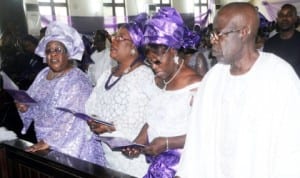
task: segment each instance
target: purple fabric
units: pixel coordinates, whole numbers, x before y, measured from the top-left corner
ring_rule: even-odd
[[[174,8],[168,7],[162,7],[150,20],[149,19],[145,25],[145,27],[144,38],[142,42],[143,45],[150,44],[161,44],[166,45],[173,48],[178,49],[180,48],[183,42],[184,26],[184,24],[182,18],[178,12]]]
[[[258,12],[259,14],[260,24],[260,28],[264,28],[269,26],[271,23],[271,21],[270,23],[262,13]]]
[[[101,165],[105,165],[105,160],[100,142],[93,141],[91,138],[93,134],[85,121],[76,117],[69,113],[55,109],[57,107],[65,107],[80,112],[84,112],[84,105],[92,90],[92,85],[84,73],[79,68],[74,68],[69,71],[64,76],[50,80],[45,79],[50,68],[46,66],[38,75],[28,90],[28,94],[38,102],[38,104],[30,106],[27,112],[20,114],[24,126],[22,132],[25,133],[33,120],[34,123],[37,140],[43,140],[54,150],[85,160]]]
[[[82,58],[84,51],[84,45],[81,37],[79,33],[72,27],[67,25],[60,22],[54,21],[47,26],[47,29],[45,35],[41,40],[38,45],[35,51],[36,54],[44,58],[45,58],[45,49],[47,44],[51,41],[58,41],[64,44],[67,49],[69,57],[69,59],[75,59],[80,61]]]
[[[180,160],[181,154],[179,150],[168,150],[156,156],[146,156],[147,162],[151,164],[150,165],[147,174],[142,178],[174,178],[174,177],[176,173],[176,166],[178,166]]]
[[[126,24],[125,23],[125,28],[128,30],[132,40],[136,47],[140,47],[141,46],[141,42],[143,38],[143,28],[145,21],[146,23],[147,18],[147,14],[146,13],[142,13],[138,15],[137,15],[133,21]]]
[[[208,18],[212,11],[210,10],[212,9],[208,9],[207,12],[204,13],[199,15],[199,16],[195,18],[195,23],[199,24],[202,28],[206,26],[208,22]]]
[[[184,48],[193,49],[197,50],[198,47],[201,39],[199,34],[195,32],[188,29],[188,27],[185,27],[183,40],[183,44],[182,47]]]

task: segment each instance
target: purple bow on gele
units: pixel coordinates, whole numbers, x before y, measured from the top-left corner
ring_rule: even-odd
[[[183,40],[182,48],[189,49],[195,49],[195,50],[197,49],[201,39],[200,35],[195,32],[188,29],[188,27],[185,27],[184,35]]]
[[[138,15],[137,15],[134,20],[126,24],[125,23],[125,27],[129,32],[131,38],[136,47],[140,47],[143,36],[144,25],[147,19],[147,15],[146,13],[142,13]]]
[[[178,49],[181,47],[183,40],[184,28],[184,24],[182,18],[178,12],[174,8],[168,7],[163,7],[155,14],[153,16],[150,20],[148,20],[145,26],[144,39],[142,43],[143,45],[150,44],[162,44],[173,48]]]

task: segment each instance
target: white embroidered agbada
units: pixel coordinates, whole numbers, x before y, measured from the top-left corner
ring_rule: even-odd
[[[248,73],[238,76],[232,76],[229,71],[230,65],[217,64],[207,75],[204,79],[197,93],[192,110],[186,142],[180,166],[177,175],[183,178],[300,178],[300,104],[300,83],[299,79],[291,66],[275,55],[268,53],[260,52],[259,57]]]

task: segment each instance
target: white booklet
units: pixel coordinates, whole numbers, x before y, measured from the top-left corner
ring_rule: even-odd
[[[143,149],[146,146],[144,145],[132,142],[129,140],[125,138],[119,137],[100,136],[99,136],[97,137],[98,141],[101,141],[108,145],[111,149],[113,151],[122,151],[122,149],[129,148]]]

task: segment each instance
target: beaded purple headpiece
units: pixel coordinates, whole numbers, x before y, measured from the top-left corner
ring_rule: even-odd
[[[72,27],[62,23],[55,21],[47,25],[47,29],[45,35],[41,40],[38,45],[35,51],[36,54],[44,58],[45,61],[45,53],[46,45],[51,41],[58,41],[64,44],[64,45],[67,49],[69,57],[69,59],[75,59],[80,61],[84,52],[84,45],[81,37],[79,33]]]
[[[178,49],[182,46],[184,30],[184,24],[182,18],[178,12],[174,8],[170,7],[163,7],[159,9],[159,11],[149,20],[148,20],[145,26],[144,38],[142,43],[143,45],[150,44],[162,44],[173,48]]]
[[[141,46],[141,42],[143,38],[143,31],[144,25],[147,19],[147,15],[146,13],[142,13],[138,15],[137,15],[134,20],[124,25],[124,26],[129,32],[131,38],[136,47],[140,47]]]
[[[184,31],[184,35],[183,40],[182,48],[189,49],[195,49],[195,50],[197,49],[201,39],[200,35],[194,31],[189,30],[188,27],[185,27]]]

